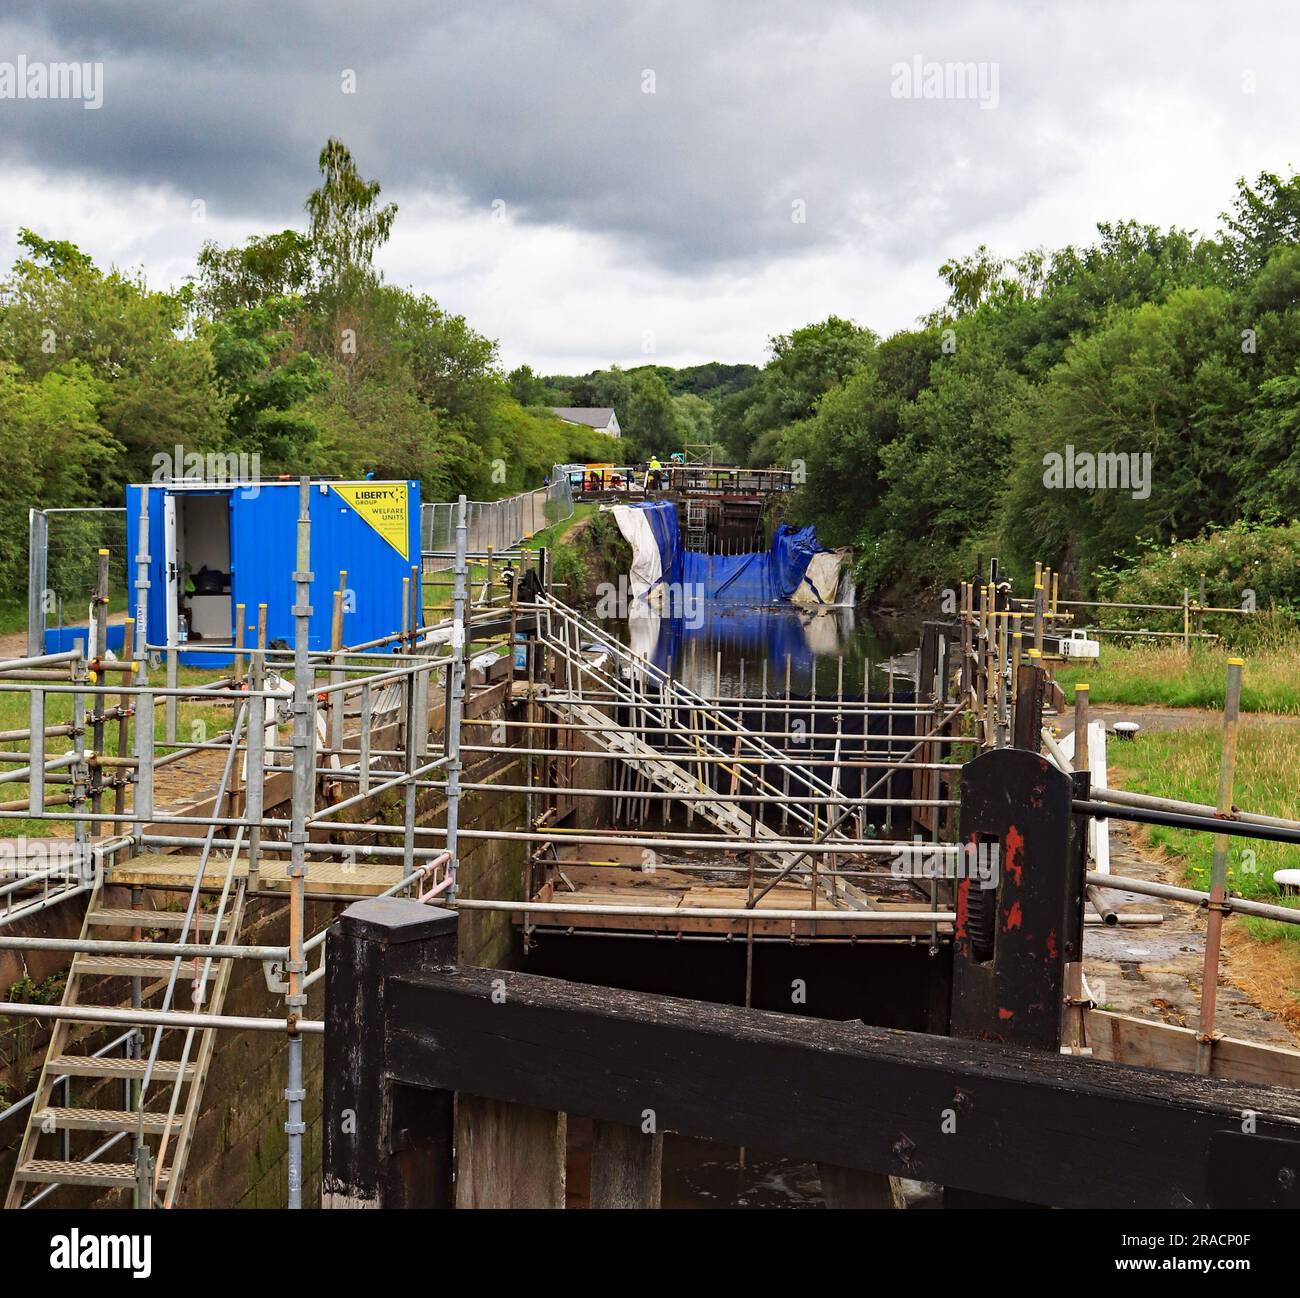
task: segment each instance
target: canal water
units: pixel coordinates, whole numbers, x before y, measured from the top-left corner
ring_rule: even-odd
[[[868,613],[854,608],[814,610],[791,605],[750,608],[726,606],[706,607],[695,618],[638,618],[616,624],[619,638],[683,684],[707,696],[734,697],[742,693],[751,697],[761,694],[766,680],[768,694],[783,695],[787,684],[795,696],[835,697],[841,689],[846,697],[861,698],[867,678],[873,692],[889,688],[885,664],[912,652],[920,641],[921,614]],[[910,682],[896,679],[896,688],[910,688]]]

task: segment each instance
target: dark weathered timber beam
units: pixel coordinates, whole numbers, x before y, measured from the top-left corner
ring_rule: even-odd
[[[398,975],[409,975],[457,958],[457,915],[407,899],[371,898],[351,904],[331,929],[327,941],[324,1064],[322,1206],[329,1208],[439,1207],[452,1204],[453,1097],[450,1091],[417,1094],[389,1077],[385,1059],[390,994]]]
[[[494,617],[475,617],[472,626],[473,638],[477,640],[489,639],[498,635],[508,635],[512,628],[512,619],[508,609]],[[538,621],[537,613],[529,611],[520,611],[515,614],[514,627],[515,631],[535,631]]]
[[[823,1021],[591,986],[496,970],[446,968],[393,978],[386,989],[386,1065],[392,1079],[407,1085],[457,1091],[644,1128],[649,1111],[657,1128],[792,1156],[1062,1207],[1224,1206],[1226,1184],[1235,1202],[1265,1202],[1278,1184],[1278,1141],[1300,1170],[1300,1092],[1147,1070],[1022,1048]],[[1232,1178],[1213,1175],[1212,1142],[1231,1151]]]

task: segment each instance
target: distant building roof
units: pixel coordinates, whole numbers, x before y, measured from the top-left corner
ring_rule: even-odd
[[[563,421],[603,430],[609,425],[614,416],[614,409],[607,407],[582,407],[570,408],[552,407],[552,411]]]

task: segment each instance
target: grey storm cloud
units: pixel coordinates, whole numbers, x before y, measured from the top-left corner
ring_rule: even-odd
[[[890,98],[890,67],[917,52],[918,32],[893,25],[890,9],[815,2],[792,5],[426,4],[106,3],[77,0],[52,6],[16,0],[0,28],[0,57],[99,59],[105,63],[105,106],[88,113],[66,104],[0,105],[4,153],[27,162],[122,181],[165,185],[253,218],[292,220],[314,178],[315,156],[328,133],[339,135],[386,190],[443,189],[485,208],[502,199],[517,216],[632,239],[652,260],[677,266],[788,254],[862,236],[906,242],[918,211],[938,230],[1026,197],[1003,182],[1027,150],[1006,121],[969,103],[921,104]],[[1007,53],[994,42],[944,34],[939,5],[929,55],[994,59]],[[961,155],[975,148],[990,153],[990,167],[963,177]],[[342,93],[343,69],[356,72],[356,94]],[[1052,160],[1042,158],[1037,183],[1051,183]],[[942,202],[930,201],[940,176],[947,176]],[[803,203],[806,221],[792,220],[795,202]],[[824,39],[839,26],[844,45]]]
[[[104,61],[103,109],[0,101],[0,158],[127,183],[163,185],[259,223],[297,222],[326,135],[339,135],[388,193],[433,188],[485,209],[502,199],[517,217],[615,236],[654,264],[675,269],[764,259],[863,242],[903,260],[917,247],[968,250],[965,231],[1012,213],[1068,176],[1103,92],[1133,73],[1219,95],[1224,113],[1244,112],[1233,66],[1214,71],[1212,49],[1187,59],[1188,42],[1148,40],[1138,6],[1087,5],[1081,15],[1053,6],[938,3],[923,7],[836,2],[713,4],[306,3],[302,0],[221,0],[217,3],[10,0],[0,23],[0,56]],[[997,64],[997,112],[970,101],[925,102],[891,95],[892,67],[916,58]],[[1110,31],[1110,43],[1077,39],[1088,11]],[[343,69],[355,71],[356,94],[342,93]],[[807,220],[791,219],[798,201]]]

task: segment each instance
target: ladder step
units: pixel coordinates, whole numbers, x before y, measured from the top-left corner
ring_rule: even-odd
[[[80,955],[77,962],[76,972],[81,975],[159,977],[169,977],[174,960],[168,958],[133,957],[114,955]],[[186,958],[182,963],[182,970],[177,980],[185,977],[184,965],[191,958]]]
[[[148,1061],[144,1059],[132,1059],[68,1055],[52,1056],[47,1063],[47,1077],[63,1075],[86,1077],[143,1077]],[[150,1078],[157,1080],[175,1080],[180,1070],[179,1061],[157,1059]],[[185,1080],[193,1078],[195,1065],[190,1061],[185,1067]]]
[[[185,927],[185,917],[184,912],[126,908],[105,908],[93,912],[86,917],[88,924],[101,926],[169,929],[178,931]],[[194,917],[189,926],[190,931],[194,931],[195,921],[200,932],[211,933],[215,926],[215,916],[211,914],[201,914]]]
[[[99,1109],[50,1107],[42,1110],[35,1118],[43,1130],[50,1127],[56,1130],[79,1130],[103,1132],[135,1132],[140,1129],[140,1115],[127,1111]],[[144,1113],[143,1118],[143,1131],[147,1134],[158,1134],[165,1130],[167,1124],[166,1115],[162,1113]],[[181,1121],[179,1116],[173,1120],[173,1125],[179,1126]]]
[[[29,1160],[16,1168],[15,1177],[25,1181],[72,1185],[107,1186],[133,1185],[137,1176],[134,1164],[51,1160]],[[165,1183],[169,1177],[165,1168],[159,1179]]]

